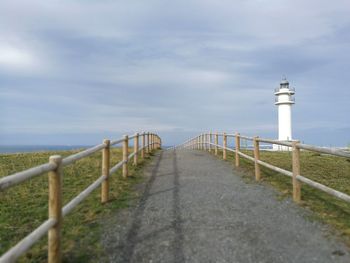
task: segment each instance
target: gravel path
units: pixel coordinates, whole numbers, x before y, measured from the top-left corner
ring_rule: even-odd
[[[346,246],[331,236],[326,226],[306,219],[308,212],[288,200],[278,200],[276,192],[270,187],[255,183],[246,183],[239,175],[235,175],[232,165],[204,152],[183,150],[175,151],[161,151],[146,169],[147,181],[139,189],[140,197],[131,208],[119,212],[108,221],[103,239],[103,243],[111,262],[255,262],[319,262],[350,262],[350,253]]]

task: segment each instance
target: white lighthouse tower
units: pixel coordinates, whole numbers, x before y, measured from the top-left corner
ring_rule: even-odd
[[[294,103],[295,105],[295,100],[294,96],[295,92],[294,88],[289,88],[289,83],[284,77],[281,82],[279,87],[275,89],[275,103],[278,107],[278,140],[283,141],[288,141],[292,140],[292,133],[291,112],[291,108]],[[275,145],[272,147],[276,150],[289,150],[289,147],[285,146]]]

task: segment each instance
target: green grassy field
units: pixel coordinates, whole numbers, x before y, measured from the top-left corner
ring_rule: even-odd
[[[103,257],[103,252],[100,245],[101,218],[116,210],[127,206],[130,199],[134,194],[131,187],[142,180],[140,170],[142,166],[151,157],[147,157],[137,168],[129,164],[130,177],[126,179],[122,178],[120,170],[111,176],[110,183],[110,202],[103,205],[100,202],[100,189],[97,189],[64,219],[63,228],[63,260],[73,262],[93,262],[98,258]],[[0,255],[5,252],[42,223],[47,218],[48,210],[48,174],[44,174],[0,193]],[[64,205],[97,179],[101,174],[101,151],[64,168],[63,185],[63,199]],[[65,157],[78,151],[61,151],[59,152],[47,152],[0,155],[0,177],[8,175],[47,162],[50,155],[59,154]],[[19,261],[32,262],[46,262],[47,256],[47,237],[45,236],[27,253]],[[121,160],[121,148],[111,148],[111,165],[114,165]]]
[[[300,160],[301,164],[301,175],[342,192],[350,195],[350,159],[315,153],[302,151]],[[337,231],[344,239],[346,243],[350,246],[350,204],[329,195],[316,189],[310,187],[306,185],[302,185],[302,200],[301,205],[313,212],[310,219],[314,220],[318,220],[334,226]],[[291,178],[270,170],[264,167],[261,167],[262,182],[271,185],[279,191],[281,199],[292,196],[292,182]],[[260,151],[260,158],[261,160],[287,170],[292,171],[292,152],[282,152]],[[237,170],[241,171],[242,176],[250,182],[255,183],[254,167],[254,163],[244,158],[240,157],[240,168]],[[228,152],[228,161],[234,162],[234,153]],[[246,150],[242,151],[253,157],[252,151]],[[223,152],[220,152],[220,158]]]
[[[119,171],[112,176],[110,183],[111,190],[110,195],[111,201],[104,205],[100,204],[100,189],[96,190],[64,219],[63,236],[63,249],[64,261],[85,262],[94,262],[98,258],[103,257],[103,251],[100,245],[101,219],[120,208],[127,207],[130,199],[134,197],[133,185],[142,181],[140,173],[141,165],[136,168],[130,165],[130,171],[131,177],[126,180],[122,178]],[[48,182],[46,173],[24,183],[0,193],[0,255],[6,251],[42,223],[47,217]],[[349,159],[307,152],[301,152],[301,174],[311,179],[348,194],[350,194],[350,163]],[[350,246],[350,205],[316,189],[302,185],[302,201],[301,205],[313,211],[311,219],[318,220],[333,225]],[[64,168],[63,191],[63,196],[65,204],[100,176],[101,172],[101,153],[97,153]],[[57,154],[67,156],[77,151],[65,151],[61,152],[48,152],[4,155],[0,155],[0,177],[47,162],[50,155]],[[291,179],[266,168],[261,167],[262,183],[267,183],[279,190],[281,199],[291,197],[292,191]],[[273,152],[261,151],[261,160],[291,171],[291,152]],[[45,262],[47,253],[47,238],[45,237],[22,257],[20,261]],[[249,182],[254,183],[254,164],[248,160],[241,158],[241,166],[239,170],[244,178]],[[121,158],[121,149],[113,149],[111,154],[112,164],[116,164]],[[234,162],[234,155],[229,152],[227,161]],[[252,151],[244,151],[251,156]]]

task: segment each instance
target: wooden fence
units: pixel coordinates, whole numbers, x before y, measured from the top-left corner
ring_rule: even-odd
[[[13,247],[0,257],[0,263],[4,263],[13,262],[24,253],[48,232],[48,262],[51,263],[61,262],[61,237],[62,219],[67,215],[93,191],[101,185],[101,203],[106,203],[109,199],[109,177],[119,169],[122,168],[122,177],[128,178],[128,163],[131,158],[134,165],[138,165],[139,155],[143,159],[145,154],[161,147],[161,139],[157,134],[151,133],[137,133],[130,137],[126,135],[121,139],[112,141],[105,139],[103,143],[64,158],[58,155],[51,156],[48,163],[20,172],[4,177],[0,179],[0,191],[3,191],[36,176],[41,175],[48,172],[49,180],[49,198],[48,203],[49,211],[49,215],[47,220]],[[71,164],[100,150],[102,150],[102,173],[100,177],[63,207],[62,203],[62,185],[63,167]],[[123,154],[120,162],[110,168],[110,146],[122,144],[122,148]],[[133,152],[129,155],[129,141],[134,139],[133,148]],[[141,147],[138,145],[141,138]]]
[[[261,178],[260,166],[263,166],[284,175],[292,178],[293,192],[293,200],[298,203],[301,201],[301,183],[303,183],[350,203],[350,196],[346,194],[309,179],[300,174],[300,150],[305,150],[342,157],[350,158],[350,153],[340,150],[331,148],[327,148],[303,144],[298,141],[281,141],[256,137],[250,137],[241,135],[238,133],[233,134],[219,133],[205,133],[197,136],[176,147],[177,148],[184,148],[213,151],[215,155],[218,155],[218,148],[222,149],[223,159],[227,160],[227,151],[234,152],[235,154],[235,166],[240,167],[240,157],[246,158],[255,164],[255,178],[258,182]],[[260,160],[260,143],[265,143],[279,145],[283,146],[292,151],[292,172]],[[247,155],[241,151],[241,139],[252,141],[254,157]],[[227,138],[229,137],[235,138],[235,149],[229,148],[227,145]],[[222,145],[219,145],[219,137],[222,137]]]

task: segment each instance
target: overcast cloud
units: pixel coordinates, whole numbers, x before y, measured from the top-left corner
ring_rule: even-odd
[[[0,144],[96,144],[106,137],[117,138],[122,134],[145,130],[157,131],[163,136],[167,145],[178,143],[190,136],[202,131],[239,131],[244,134],[277,137],[277,109],[274,103],[274,90],[284,74],[296,90],[296,103],[293,109],[293,136],[305,142],[322,145],[345,145],[350,143],[349,105],[350,91],[350,2],[346,0],[331,1],[325,0],[302,0],[168,1],[27,1],[6,0],[0,2]]]

